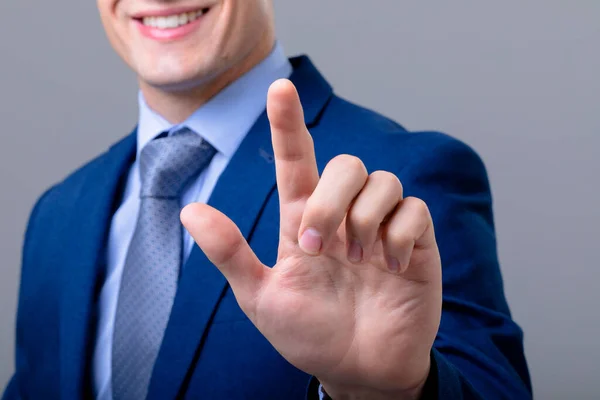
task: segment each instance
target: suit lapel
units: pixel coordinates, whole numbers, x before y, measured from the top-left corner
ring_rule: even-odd
[[[57,236],[56,245],[74,244],[66,250],[62,268],[64,272],[60,319],[60,359],[61,399],[78,399],[85,396],[89,381],[93,341],[94,311],[94,299],[99,288],[101,267],[108,229],[116,203],[121,180],[125,175],[135,153],[136,133],[135,131],[85,168],[85,176],[71,205],[71,220],[67,222],[65,235]]]
[[[201,350],[201,343],[220,299],[227,288],[227,282],[223,276],[198,247],[194,246],[191,254],[184,268],[174,304],[163,342],[155,366],[149,389],[149,399],[167,399],[176,398],[189,378],[189,373]],[[246,239],[250,240],[255,224],[269,196],[276,187],[275,167],[268,118],[264,112],[246,137],[220,178],[209,200],[208,204],[221,211],[235,222]],[[305,56],[291,59],[294,70],[291,79],[297,87],[305,112],[305,121],[308,127],[314,124],[332,94],[331,88]]]

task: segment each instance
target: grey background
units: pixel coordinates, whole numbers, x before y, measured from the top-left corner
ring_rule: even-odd
[[[507,294],[515,318],[525,330],[527,353],[537,398],[591,398],[600,393],[597,384],[600,368],[598,301],[598,235],[600,197],[598,152],[600,144],[600,52],[600,2],[554,0],[486,2],[466,1],[445,2],[328,0],[276,1],[279,36],[288,54],[307,52],[333,84],[339,94],[389,115],[411,129],[441,129],[471,144],[485,160],[492,181],[500,252]],[[133,76],[112,52],[101,29],[94,2],[37,2],[32,9],[28,2],[2,1],[0,5],[0,117],[1,124],[0,167],[0,322],[0,385],[7,381],[13,369],[14,321],[22,236],[28,213],[39,193],[129,131],[136,121],[136,88]]]

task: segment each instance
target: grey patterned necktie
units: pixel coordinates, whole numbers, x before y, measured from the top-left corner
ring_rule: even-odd
[[[198,135],[184,127],[170,136],[155,139],[147,144],[142,151],[139,162],[141,181],[141,203],[136,228],[126,257],[118,299],[114,330],[112,354],[112,384],[113,400],[145,399],[153,367],[162,341],[176,292],[182,255],[182,227],[179,219],[180,209],[180,196],[186,185],[208,165],[216,150]]]

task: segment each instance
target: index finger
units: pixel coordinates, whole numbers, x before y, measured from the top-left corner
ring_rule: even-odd
[[[281,79],[272,84],[269,90],[267,101],[267,111],[270,123],[275,160],[278,190],[283,214],[285,205],[303,199],[307,199],[316,188],[319,178],[312,138],[304,122],[304,114],[296,88],[289,80]]]

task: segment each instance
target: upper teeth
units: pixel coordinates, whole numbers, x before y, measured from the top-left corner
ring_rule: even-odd
[[[202,15],[204,11],[200,10],[195,12],[190,12],[177,15],[166,16],[150,17],[144,17],[142,22],[145,25],[161,29],[178,28],[176,27],[181,26],[193,21]]]

